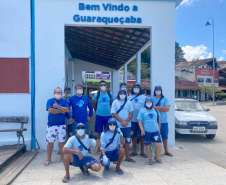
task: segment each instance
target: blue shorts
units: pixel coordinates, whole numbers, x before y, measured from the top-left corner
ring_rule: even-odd
[[[161,123],[161,133],[162,139],[167,140],[168,138],[168,123]]]
[[[126,127],[124,128],[120,128],[121,131],[125,140],[125,143],[129,143],[130,145],[131,141],[131,127]]]
[[[143,136],[141,136],[141,131],[139,125],[139,123],[137,122],[131,122],[132,127],[131,128],[131,138],[134,138],[138,136],[141,138],[143,138]]]
[[[105,154],[109,160],[114,162],[117,161],[118,161],[118,153],[119,149],[116,149],[112,151],[106,151]],[[100,163],[104,162],[103,161],[103,157],[101,153],[100,155]]]
[[[156,143],[162,143],[161,137],[159,131],[155,132],[151,132],[153,133],[149,132],[145,132],[144,139],[144,144],[147,145],[151,144],[151,142]]]
[[[83,156],[83,157],[80,161],[79,158],[76,154],[72,154],[73,156],[73,162],[69,164],[76,167],[87,166],[85,167],[90,168],[90,166],[96,163],[99,163],[95,158],[87,156]]]
[[[96,115],[95,128],[95,132],[100,133],[102,133],[104,131],[108,124],[108,120],[113,117],[111,116],[102,116]],[[104,130],[103,128],[104,126]]]
[[[76,122],[72,124],[73,135],[76,135],[75,131],[76,127],[76,125],[79,123],[77,122]],[[85,123],[86,129],[86,130],[85,134],[89,135],[89,123],[87,122]]]

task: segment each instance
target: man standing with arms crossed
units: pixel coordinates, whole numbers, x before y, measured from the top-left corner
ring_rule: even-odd
[[[100,91],[99,91],[94,95],[93,100],[93,105],[96,112],[95,131],[96,132],[98,133],[98,139],[100,139],[100,136],[104,129],[107,127],[108,121],[111,117],[111,105],[113,101],[113,95],[111,92],[107,91],[107,85],[105,81],[103,80],[101,81],[100,82]],[[96,155],[99,155],[100,153],[100,149],[98,146],[97,150]]]

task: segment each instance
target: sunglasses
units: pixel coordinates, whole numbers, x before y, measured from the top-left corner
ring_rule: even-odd
[[[107,86],[105,85],[99,85],[102,87],[103,86]]]
[[[112,125],[116,126],[118,124],[116,123],[109,123],[107,124],[111,126]]]
[[[77,130],[81,129],[85,129],[85,127],[78,127]]]

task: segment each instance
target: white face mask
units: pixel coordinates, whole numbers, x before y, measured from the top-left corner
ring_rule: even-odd
[[[152,103],[146,103],[146,105],[149,109],[150,108],[152,107]]]
[[[127,97],[126,96],[125,94],[122,94],[118,96],[121,98],[119,99],[123,100]]]
[[[78,131],[77,129],[77,133],[79,136],[83,136],[85,134],[85,130],[83,129],[79,129]]]
[[[106,90],[106,86],[101,86],[101,90],[104,91]]]
[[[114,131],[116,127],[117,126],[111,125],[110,124],[109,129],[112,131]]]
[[[70,97],[71,95],[72,94],[67,94],[67,97]]]
[[[139,93],[140,91],[140,89],[139,88],[135,88],[133,89],[134,93]]]
[[[82,89],[78,89],[77,92],[77,94],[81,94],[79,95],[83,94],[83,90]]]
[[[155,91],[156,95],[161,95],[161,91]]]
[[[56,100],[60,100],[62,96],[59,94],[54,94],[54,96]]]

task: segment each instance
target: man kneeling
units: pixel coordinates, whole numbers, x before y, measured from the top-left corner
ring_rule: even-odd
[[[101,145],[100,150],[101,148],[100,160],[101,164],[105,167],[105,171],[109,171],[110,161],[113,161],[116,165],[116,171],[119,175],[123,175],[124,173],[122,169],[121,170],[120,165],[125,155],[125,149],[123,148],[119,148],[120,144],[125,145],[125,141],[123,136],[120,130],[117,126],[117,120],[114,118],[110,118],[108,121],[108,125],[106,129],[101,135]]]
[[[66,174],[62,180],[64,183],[68,182],[70,178],[69,169],[69,165],[72,165],[76,167],[80,167],[84,175],[90,175],[88,168],[89,168],[93,171],[99,172],[101,168],[101,166],[99,162],[94,158],[90,156],[90,147],[93,146],[94,148],[99,147],[100,147],[100,141],[98,140],[91,139],[85,134],[86,128],[85,130],[85,125],[82,123],[77,124],[77,125],[75,130],[77,134],[69,138],[62,151],[63,155],[64,165],[66,173]]]

